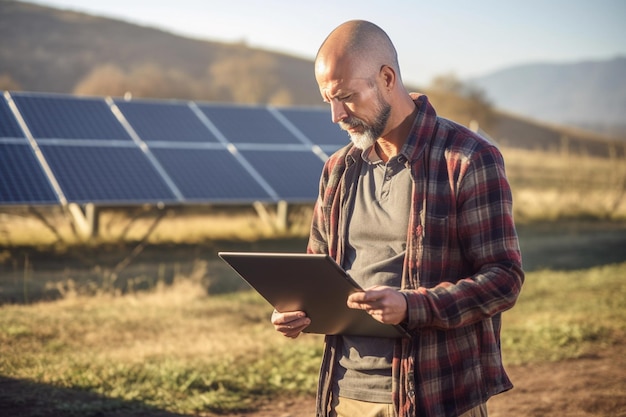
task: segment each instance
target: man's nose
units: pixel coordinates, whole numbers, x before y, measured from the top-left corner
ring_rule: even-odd
[[[348,117],[348,114],[345,107],[344,103],[336,99],[331,101],[331,114],[333,123],[338,123]]]

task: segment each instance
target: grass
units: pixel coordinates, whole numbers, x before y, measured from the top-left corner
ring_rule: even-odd
[[[121,401],[106,403],[109,408],[120,409],[133,402],[175,413],[190,414],[235,412],[253,409],[263,401],[282,395],[312,395],[315,390],[322,346],[322,336],[304,335],[294,341],[279,336],[268,323],[271,309],[257,294],[247,291],[223,295],[208,295],[195,279],[180,278],[171,286],[161,286],[153,291],[122,296],[101,295],[96,297],[71,296],[54,302],[25,305],[7,305],[0,307],[0,372],[1,376],[33,381],[50,386],[86,391]],[[504,315],[502,342],[506,364],[514,364],[562,360],[587,355],[606,345],[623,342],[626,330],[626,263],[584,270],[565,272],[548,270],[529,273],[518,304]],[[81,414],[86,404],[59,402],[56,411]]]
[[[605,158],[573,154],[566,151],[554,152],[508,148],[502,149],[506,164],[507,174],[513,191],[515,216],[517,222],[551,221],[576,218],[626,220],[626,158],[617,156]]]
[[[574,358],[593,353],[596,350],[624,340],[626,333],[626,264],[623,263],[576,271],[538,271],[529,274],[521,295],[516,306],[503,316],[504,328],[502,340],[504,353],[508,363],[520,364],[543,361],[556,361]]]
[[[310,377],[318,368],[321,343],[315,336],[302,337],[303,343],[290,343],[277,336],[269,324],[270,308],[253,293],[247,292],[223,296],[207,296],[198,285],[185,280],[166,290],[120,297],[77,297],[46,304],[42,303],[28,306],[3,306],[0,321],[0,373],[4,376],[27,379],[60,387],[79,389],[129,401],[139,400],[147,405],[182,413],[247,410],[260,400],[284,390],[295,394],[312,392],[315,379]]]

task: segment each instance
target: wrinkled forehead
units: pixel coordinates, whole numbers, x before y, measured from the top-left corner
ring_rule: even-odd
[[[339,79],[334,79],[324,82],[318,83],[320,93],[325,102],[329,102],[336,98],[341,99],[356,93],[363,92],[371,89],[373,83],[371,78],[361,78]]]

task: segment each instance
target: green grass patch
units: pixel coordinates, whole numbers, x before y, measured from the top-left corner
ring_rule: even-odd
[[[566,272],[562,271],[540,271],[527,274],[527,279],[517,304],[513,309],[503,315],[503,327],[502,336],[503,352],[507,363],[521,364],[530,362],[553,361],[576,358],[582,355],[593,354],[594,350],[623,341],[626,331],[626,263],[583,270]]]
[[[312,395],[315,391],[323,341],[320,335],[303,335],[295,341],[279,336],[269,323],[271,308],[258,296],[250,291],[224,295],[208,295],[198,284],[181,280],[172,287],[158,289],[148,293],[120,296],[74,297],[49,303],[26,305],[7,305],[0,307],[0,376],[35,382],[46,386],[87,392],[117,400],[106,402],[107,411],[124,409],[137,404],[181,414],[223,413],[252,410],[262,402],[280,395]],[[543,271],[529,273],[517,306],[503,315],[502,343],[505,363],[512,364],[563,360],[589,354],[607,345],[623,342],[626,329],[626,267],[625,263],[584,270],[567,272]],[[99,407],[74,401],[57,401],[54,405],[60,413],[80,415],[86,407]],[[32,391],[43,385],[31,384]]]

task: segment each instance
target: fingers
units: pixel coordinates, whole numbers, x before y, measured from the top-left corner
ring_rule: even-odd
[[[271,321],[274,326],[275,330],[281,333],[286,337],[293,338],[297,338],[304,329],[309,326],[311,321],[306,315],[306,313],[301,311],[280,313],[275,310],[274,311],[271,318]]]
[[[376,286],[361,292],[353,293],[348,297],[347,304],[349,308],[364,310],[378,321],[388,324],[397,324],[403,321],[406,316],[408,307],[405,297],[400,292],[393,288],[389,287]]]
[[[380,309],[384,308],[387,301],[389,287],[373,287],[365,291],[356,292],[350,295],[347,300],[348,307],[356,309],[371,310]]]

